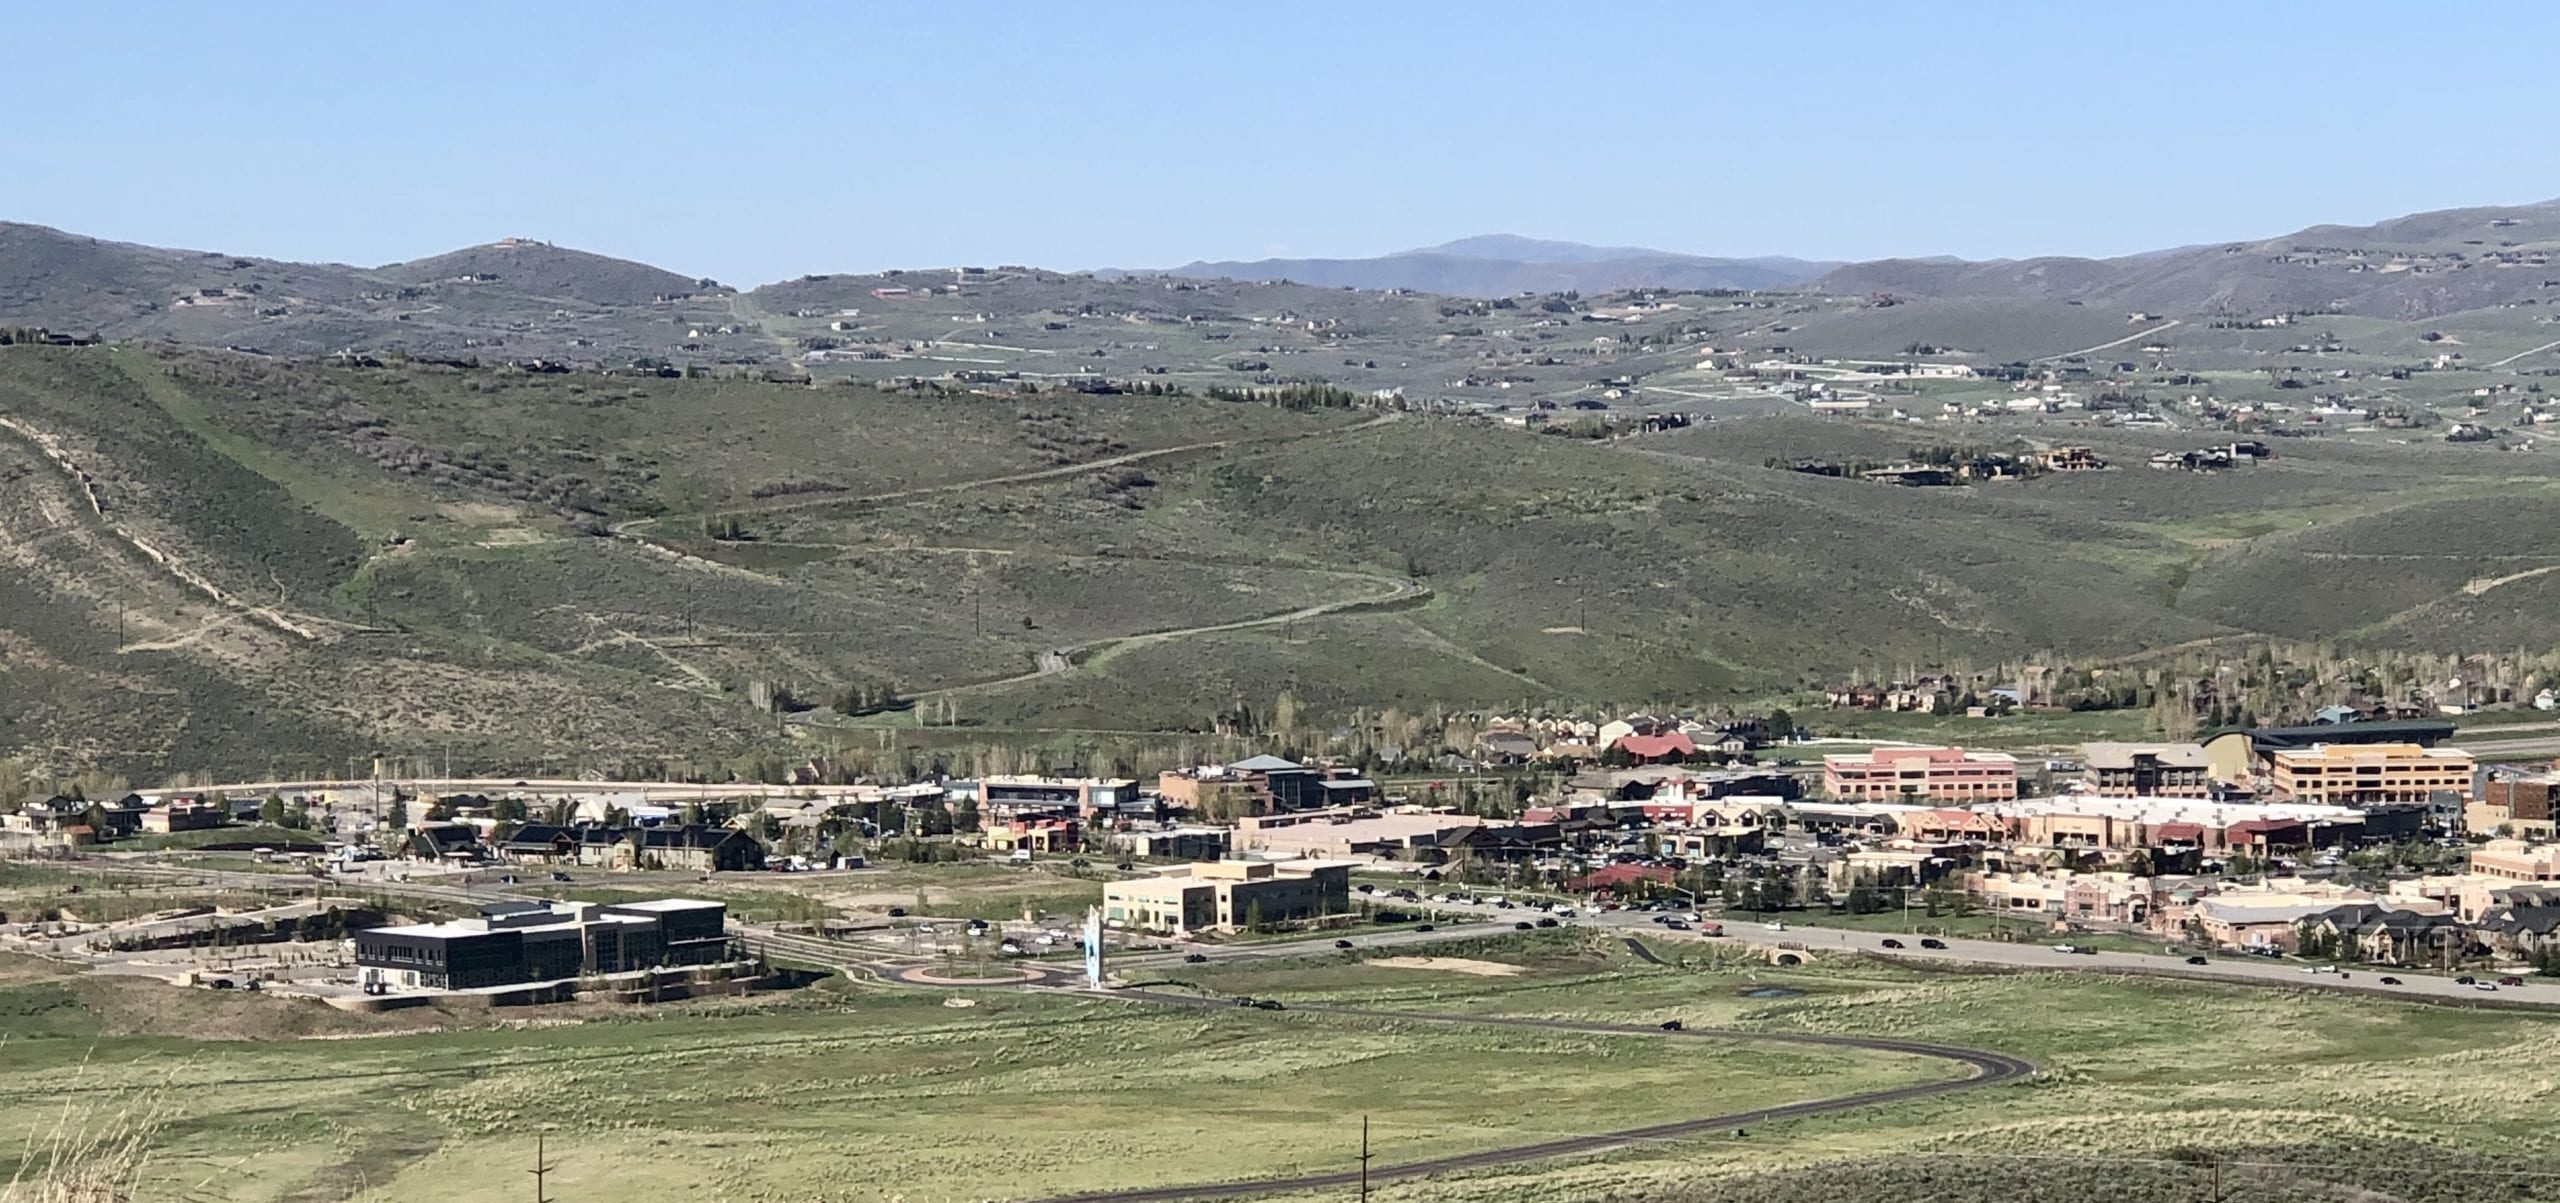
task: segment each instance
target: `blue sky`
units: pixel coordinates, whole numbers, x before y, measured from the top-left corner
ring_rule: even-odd
[[[1730,255],[2115,254],[2447,207],[2560,198],[2548,74],[2524,48],[2560,39],[2560,5],[2323,3],[1716,4],[1194,3],[468,4],[121,4],[90,13],[95,30],[0,40],[0,215],[105,237],[278,257],[379,264],[508,236],[537,237],[747,285],[803,272],[957,263],[1159,267],[1196,258],[1376,254],[1489,231]]]

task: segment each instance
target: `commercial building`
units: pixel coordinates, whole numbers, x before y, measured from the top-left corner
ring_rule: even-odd
[[[1838,800],[1988,802],[2011,800],[2017,796],[2017,761],[2006,753],[1968,751],[1951,747],[1886,747],[1862,754],[1837,754],[1824,756],[1824,786],[1829,796]]]
[[[2458,749],[2425,747],[2415,743],[2382,743],[2374,744],[2321,744],[2299,749],[2278,749],[2269,754],[2273,792],[2303,803],[2359,807],[2395,803],[2425,804],[2437,793],[2469,794],[2475,767],[2473,757]]]
[[[1100,813],[1117,813],[1137,798],[1136,781],[1122,778],[1059,778],[1035,776],[989,776],[978,782],[980,812],[989,820],[1052,818],[1091,818]]]
[[[2364,837],[2368,815],[2354,808],[2300,804],[2239,804],[2204,802],[2188,799],[2104,798],[2083,795],[2021,800],[1976,808],[1973,813],[1999,817],[2005,829],[2003,842],[2032,846],[2112,852],[2140,849],[2211,852],[2331,846],[2356,842]]]
[[[1229,764],[1161,774],[1157,790],[1170,805],[1202,815],[1223,818],[1246,814],[1265,815],[1366,804],[1377,798],[1377,785],[1349,768],[1312,766],[1269,755],[1260,755]]]
[[[2560,881],[2560,844],[2541,844],[2515,839],[2493,839],[2472,850],[2470,870],[2472,874],[2511,882],[2540,883]]]
[[[1480,817],[1439,811],[1401,810],[1380,814],[1346,808],[1240,818],[1236,824],[1234,842],[1236,849],[1308,857],[1345,858],[1362,856],[1392,858],[1454,845],[1467,831],[1488,821]]]
[[[2245,782],[2267,767],[2275,751],[2300,750],[2322,745],[2404,743],[2430,748],[2454,735],[2453,723],[2430,720],[2409,721],[2357,721],[2270,728],[2234,728],[2218,732],[2203,741],[2213,778],[2227,782]]]
[[[1190,864],[1152,877],[1106,883],[1103,903],[1105,923],[1128,929],[1171,934],[1208,930],[1235,931],[1250,927],[1302,922],[1349,911],[1349,863],[1304,860],[1300,861],[1219,861]]]
[[[2493,775],[2480,785],[2480,797],[2465,808],[2465,827],[2474,833],[2549,839],[2556,834],[2553,813],[2555,799],[2560,799],[2560,772],[2545,771],[2518,775]]]
[[[1127,855],[1150,858],[1194,860],[1222,860],[1232,849],[1233,831],[1224,827],[1183,825],[1157,829],[1121,831],[1112,837],[1113,847]]]
[[[736,958],[725,929],[725,905],[715,901],[666,899],[622,904],[520,902],[486,905],[478,919],[374,928],[356,933],[356,957],[363,981],[395,988],[461,990],[508,986],[667,966],[712,964]]]
[[[217,828],[226,824],[229,817],[225,808],[198,797],[172,797],[145,811],[140,818],[140,831],[161,834]]]
[[[2211,779],[2207,754],[2202,745],[2191,743],[2166,743],[2150,744],[2102,742],[2084,745],[2082,752],[2084,786],[2091,792],[2106,797],[2205,798],[2210,795]]]

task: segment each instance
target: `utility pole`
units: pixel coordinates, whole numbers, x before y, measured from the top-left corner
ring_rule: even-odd
[[[535,1191],[535,1203],[553,1203],[545,1192],[546,1174],[556,1167],[545,1159],[545,1142],[544,1135],[538,1132],[535,1163],[530,1172],[534,1179]]]
[[[2211,1199],[2212,1203],[2221,1203],[2224,1198],[2221,1185],[2220,1161],[2216,1160],[2208,1163],[2210,1178]]]
[[[1359,1156],[1360,1168],[1360,1178],[1359,1193],[1360,1203],[1368,1203],[1370,1190],[1369,1185],[1369,1165],[1373,1156],[1370,1150],[1369,1133],[1369,1117],[1364,1114],[1362,1118],[1362,1135],[1361,1152]]]

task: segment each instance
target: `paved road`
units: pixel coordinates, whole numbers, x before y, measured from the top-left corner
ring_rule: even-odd
[[[1379,1182],[1600,1152],[1633,1144],[1746,1129],[1751,1125],[1930,1097],[2023,1080],[2036,1072],[2034,1064],[2007,1054],[1920,1042],[1857,1037],[1699,1028],[1677,1031],[1634,1025],[1451,1013],[1310,1005],[1293,1007],[1294,1011],[1364,1020],[1429,1023],[1669,1039],[1705,1039],[1884,1052],[1950,1061],[1966,1068],[1966,1076],[1748,1111],[1687,1119],[1607,1133],[1571,1136],[1504,1148],[1370,1167],[1364,1179]],[[1053,1198],[1040,1203],[1161,1203],[1352,1186],[1364,1181],[1363,1171],[1352,1169],[1252,1180],[1087,1193]],[[1104,998],[1175,1007],[1220,1008],[1231,1004],[1218,1000],[1123,989],[1096,995]]]

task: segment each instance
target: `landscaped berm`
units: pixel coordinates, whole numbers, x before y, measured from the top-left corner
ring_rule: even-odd
[[[661,1199],[1014,1200],[1353,1169],[1365,1116],[1376,1167],[1947,1079],[1963,1071],[1927,1057],[1716,1038],[1694,1029],[1866,1035],[2004,1050],[2039,1064],[2030,1082],[1413,1180],[1381,1178],[1384,1200],[1827,1200],[1862,1197],[1982,1202],[2071,1198],[2187,1203],[2219,1176],[2227,1199],[2460,1203],[2550,1198],[2544,1113],[2560,1030],[2544,1018],[2238,989],[2064,976],[1933,975],[1851,960],[1793,972],[1690,952],[1690,964],[1648,965],[1612,944],[1546,935],[1406,948],[1379,962],[1326,954],[1168,973],[1152,992],[1279,997],[1289,1010],[1202,1007],[984,988],[954,1009],[951,991],[842,985],[759,1002],[547,1011],[534,1026],[431,1010],[358,1017],[291,1000],[218,995],[12,964],[0,982],[0,1130],[17,1168],[8,1203],[102,1199],[451,1203],[518,1196],[542,1141],[548,1196],[565,1201]],[[1621,1035],[1325,1014],[1325,1004],[1446,1016],[1555,1018],[1628,1024]]]

